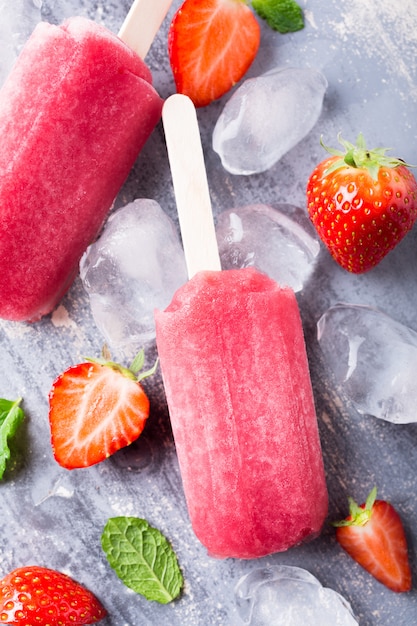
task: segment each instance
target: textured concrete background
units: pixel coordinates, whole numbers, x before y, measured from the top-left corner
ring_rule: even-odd
[[[0,485],[0,572],[2,576],[15,567],[35,563],[63,570],[88,586],[102,599],[111,614],[106,623],[113,626],[172,626],[239,625],[232,592],[239,578],[261,564],[289,564],[306,568],[324,584],[341,593],[350,602],[361,626],[410,626],[417,623],[417,602],[415,591],[401,596],[389,591],[353,563],[336,544],[332,527],[326,525],[320,538],[307,545],[253,562],[232,560],[220,561],[209,558],[191,531],[187,514],[160,374],[145,382],[153,409],[144,434],[135,444],[94,468],[69,472],[55,464],[49,442],[47,393],[55,376],[85,355],[98,356],[103,340],[94,324],[85,293],[78,279],[55,312],[35,325],[0,322],[0,396],[8,398],[23,397],[27,419],[18,442],[17,461]],[[306,15],[305,31],[283,36],[262,25],[262,47],[249,75],[254,76],[275,66],[312,66],[322,70],[329,82],[322,115],[312,132],[267,173],[247,177],[233,176],[224,171],[211,147],[211,134],[219,113],[230,95],[198,112],[215,214],[227,208],[258,202],[274,205],[285,201],[305,208],[305,183],[315,164],[325,156],[318,142],[321,134],[327,144],[335,145],[337,132],[353,141],[361,130],[371,145],[385,145],[410,163],[417,163],[417,6],[414,0],[300,0]],[[333,389],[316,340],[316,322],[327,307],[340,301],[374,305],[417,331],[416,304],[417,261],[416,228],[376,269],[363,276],[350,276],[333,262],[323,247],[312,280],[298,296],[304,326],[323,449],[330,498],[329,521],[345,516],[348,494],[363,502],[373,484],[378,484],[380,497],[391,500],[401,514],[409,541],[412,568],[417,581],[416,530],[417,425],[397,426],[359,415]],[[150,603],[126,589],[109,568],[100,547],[100,533],[107,519],[117,514],[143,517],[167,535],[178,555],[186,583],[181,599],[165,607]],[[154,198],[177,221],[162,128],[160,124],[145,148],[117,200],[117,207],[139,197]],[[75,12],[90,16],[116,32],[129,8],[129,1],[75,0],[60,3],[44,0],[43,16],[54,21]],[[175,91],[166,50],[168,20],[181,2],[176,0],[147,58],[159,92],[164,98]],[[148,347],[148,363],[154,362],[155,347]]]

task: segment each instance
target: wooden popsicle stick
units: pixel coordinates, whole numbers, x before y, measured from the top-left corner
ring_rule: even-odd
[[[174,94],[166,100],[163,107],[162,116],[171,171],[188,274],[189,278],[201,270],[217,270],[221,269],[205,166],[197,117],[194,105],[189,97],[179,94]]]
[[[117,35],[143,59],[145,58],[154,39],[172,3],[172,0],[134,0],[134,1]]]

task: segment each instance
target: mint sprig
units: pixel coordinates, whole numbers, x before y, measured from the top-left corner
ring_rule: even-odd
[[[261,18],[266,20],[269,26],[273,29],[281,33],[295,32],[304,28],[304,19],[302,10],[295,0],[252,0],[252,7]]]
[[[101,539],[102,547],[107,557],[108,562],[125,585],[150,600],[165,604],[169,603],[179,595],[183,584],[183,579],[175,553],[167,540],[160,531],[150,526],[146,520],[134,517],[115,517],[109,519],[104,528]]]
[[[0,399],[0,479],[2,479],[8,462],[10,460],[11,454],[9,442],[15,435],[17,430],[24,418],[24,413],[20,406],[22,399],[20,398],[15,401]]]

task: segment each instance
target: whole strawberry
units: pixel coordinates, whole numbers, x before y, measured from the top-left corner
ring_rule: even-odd
[[[51,433],[51,443],[55,459],[62,466],[68,469],[88,467],[104,460],[115,452],[136,440],[142,432],[149,414],[149,400],[140,382],[155,371],[156,365],[151,369],[139,374],[144,362],[143,350],[138,353],[129,369],[107,359],[92,359],[69,368],[54,381],[49,394],[49,418]]]
[[[413,175],[402,160],[387,156],[387,149],[383,148],[368,150],[362,134],[360,134],[355,145],[339,137],[339,141],[344,148],[344,151],[325,148],[332,155],[317,166],[309,178],[307,186],[307,199],[309,215],[321,239],[325,243],[334,259],[345,269],[354,273],[363,273],[376,266],[402,239],[411,229],[417,217],[417,183]]]
[[[95,596],[88,590],[65,574],[47,568],[36,566],[29,566],[16,569],[3,578],[0,582],[0,623],[18,626],[65,626],[69,624],[76,626],[97,623],[106,616],[107,612]]]
[[[375,487],[370,493],[365,503],[359,506],[353,499],[349,497],[349,516],[344,520],[333,524],[336,528],[336,538],[339,543],[349,555],[380,582],[395,592],[405,592],[410,591],[412,584],[411,572],[409,562],[406,537],[400,517],[392,505],[385,501],[376,499],[377,491]]]

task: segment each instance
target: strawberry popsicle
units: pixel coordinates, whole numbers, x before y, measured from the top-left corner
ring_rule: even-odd
[[[328,499],[319,437],[301,320],[294,292],[289,288],[282,288],[274,281],[254,268],[220,271],[218,255],[195,111],[185,96],[174,95],[164,103],[163,118],[190,281],[177,291],[167,309],[155,312],[157,347],[187,504],[194,532],[213,557],[254,558],[284,550],[318,535],[326,516]]]
[[[103,27],[81,17],[71,18],[59,26],[41,22],[33,32],[0,92],[0,134],[2,146],[0,153],[0,317],[17,321],[35,321],[52,310],[70,286],[77,273],[79,260],[86,247],[93,241],[139,153],[160,118],[163,102],[153,87],[150,71],[132,45],[144,56],[150,44],[149,31],[144,42],[138,41],[138,11],[143,6],[157,5],[161,20],[172,0],[137,0],[123,30],[129,45]],[[131,30],[134,17],[137,29]]]

